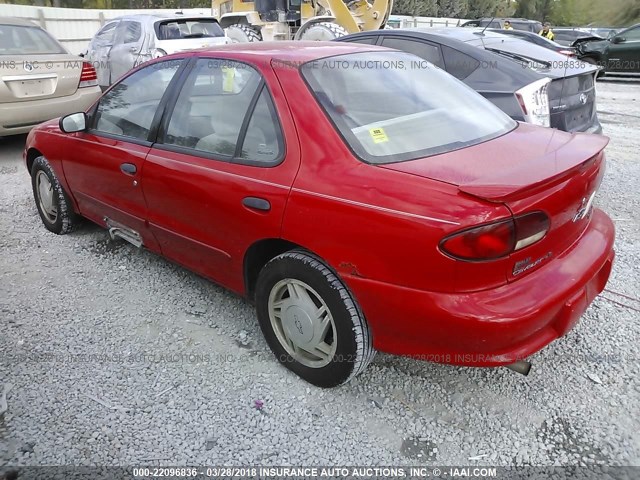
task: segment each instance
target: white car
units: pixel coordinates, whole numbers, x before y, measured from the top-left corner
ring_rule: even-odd
[[[39,123],[71,113],[85,110],[99,98],[101,91],[97,84],[95,71],[92,66],[81,58],[71,54],[45,30],[26,20],[0,17],[0,137],[25,133]]]
[[[227,44],[231,42],[215,18],[206,16],[186,17],[179,15],[145,14],[118,17],[107,22],[92,39],[86,56],[97,71],[99,85],[105,89],[128,71],[150,59],[182,51]]]

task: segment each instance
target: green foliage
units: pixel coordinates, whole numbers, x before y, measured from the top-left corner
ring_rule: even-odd
[[[468,3],[468,7],[466,17],[471,19],[476,18],[499,16],[510,16],[510,2],[506,2],[503,0],[470,0]]]
[[[516,9],[515,16],[546,21],[558,26],[585,26],[589,25],[610,26],[625,26],[640,22],[640,0],[518,0]]]
[[[394,5],[393,13],[397,15],[427,16],[438,16],[438,4],[437,0],[395,0]]]
[[[438,0],[438,15],[442,17],[462,18],[466,15],[468,8],[469,0]]]

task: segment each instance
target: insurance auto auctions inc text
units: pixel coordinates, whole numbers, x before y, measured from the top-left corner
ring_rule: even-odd
[[[315,467],[259,467],[256,473],[261,477],[360,477],[368,478],[373,477],[383,477],[394,478],[403,477],[410,478],[422,477],[426,478],[449,477],[497,477],[497,471],[496,467],[445,467],[441,468],[433,467],[325,467],[321,468]]]

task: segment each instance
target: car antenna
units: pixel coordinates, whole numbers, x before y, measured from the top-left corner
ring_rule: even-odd
[[[495,18],[495,13],[494,15],[481,32],[479,33],[476,32],[476,34],[480,36],[484,36],[484,34],[486,30],[493,22],[496,17]]]

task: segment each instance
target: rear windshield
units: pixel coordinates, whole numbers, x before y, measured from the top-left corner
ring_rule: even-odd
[[[402,52],[367,52],[327,58],[306,63],[301,70],[318,101],[355,154],[366,163],[383,164],[404,161],[446,152],[477,144],[507,133],[516,126],[515,122],[500,110],[464,84],[438,68],[416,56]]]
[[[159,40],[184,39],[210,37],[222,37],[225,35],[223,30],[215,19],[174,19],[156,23],[156,33]]]
[[[33,27],[14,25],[4,25],[0,24],[0,55],[23,55],[46,54],[61,54],[66,53],[63,47],[46,32],[38,27]]]

